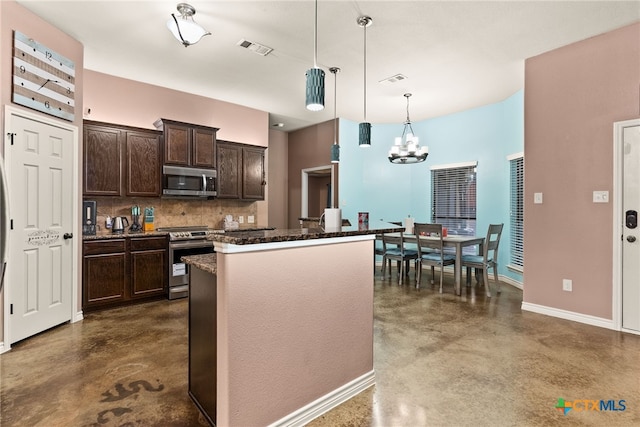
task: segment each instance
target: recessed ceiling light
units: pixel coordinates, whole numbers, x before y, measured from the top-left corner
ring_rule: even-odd
[[[279,127],[280,128],[284,127],[284,123],[275,123],[271,126],[275,127]]]

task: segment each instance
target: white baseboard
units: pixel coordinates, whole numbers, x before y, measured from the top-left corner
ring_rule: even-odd
[[[606,319],[593,316],[545,306],[523,302],[520,308],[524,311],[528,311],[549,316],[591,325],[608,329],[616,330],[613,321],[609,319]]]
[[[75,322],[83,320],[83,311],[81,310],[77,312],[76,313],[71,320],[70,324],[71,323],[75,323]]]
[[[507,276],[499,275],[499,280],[504,283],[508,284],[518,289],[523,290],[523,283],[515,280],[514,279]]]
[[[0,342],[0,354],[4,353],[5,352],[9,350],[7,348],[5,351],[4,343],[5,342]]]
[[[350,399],[371,386],[375,385],[375,373],[372,369],[371,371],[359,377],[290,414],[273,423],[268,427],[278,427],[282,426],[293,427],[304,426],[314,419],[320,416]]]

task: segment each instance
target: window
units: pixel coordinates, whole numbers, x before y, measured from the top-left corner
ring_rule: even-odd
[[[523,270],[524,266],[523,245],[524,219],[524,160],[522,154],[518,154],[509,158],[510,164],[510,246],[511,259],[510,262],[511,266],[519,270]]]
[[[432,185],[432,222],[441,224],[448,229],[448,234],[469,235],[473,236],[476,232],[476,162],[471,163],[445,166],[433,167],[431,171]]]

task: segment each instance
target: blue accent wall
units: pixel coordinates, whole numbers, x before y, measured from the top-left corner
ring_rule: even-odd
[[[372,124],[371,148],[358,147],[358,123],[340,118],[340,143],[341,149],[339,183],[340,204],[343,218],[348,218],[355,226],[359,212],[369,212],[370,220],[401,221],[409,215],[419,222],[431,222],[431,167],[435,166],[477,161],[477,235],[484,235],[490,223],[505,223],[499,253],[499,273],[522,283],[522,275],[506,268],[509,263],[510,220],[509,203],[510,188],[508,155],[524,151],[524,92],[520,91],[501,102],[445,116],[412,123],[413,130],[420,139],[420,144],[429,146],[429,156],[425,162],[408,165],[391,164],[388,160],[387,155],[395,137],[401,135],[404,124]]]

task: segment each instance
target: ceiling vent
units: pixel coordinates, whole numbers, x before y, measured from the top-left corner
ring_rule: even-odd
[[[267,46],[256,43],[243,39],[242,39],[236,44],[251,51],[264,57],[274,50]]]
[[[395,75],[379,81],[381,83],[394,83],[405,80],[408,78],[404,75],[400,74],[397,74]]]

